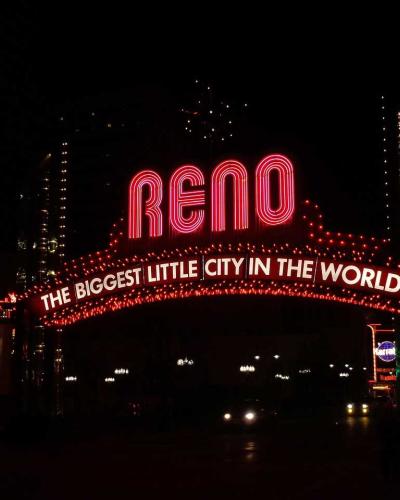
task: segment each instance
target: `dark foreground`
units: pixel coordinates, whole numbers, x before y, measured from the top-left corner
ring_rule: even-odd
[[[397,449],[391,445],[393,436],[385,434],[369,417],[338,422],[330,419],[285,420],[277,423],[274,429],[256,433],[220,432],[190,428],[160,432],[139,431],[128,427],[110,428],[83,433],[75,428],[67,432],[55,431],[39,437],[0,440],[0,498],[5,500],[20,499],[33,500],[155,498],[243,499],[262,494],[261,498],[276,499],[355,499],[398,498],[399,485],[396,481],[399,473],[395,466]]]

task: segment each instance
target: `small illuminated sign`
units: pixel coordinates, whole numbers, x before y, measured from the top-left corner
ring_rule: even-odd
[[[391,362],[395,360],[396,358],[396,351],[395,342],[385,341],[383,342],[378,344],[378,348],[377,346],[375,350],[375,355],[382,361],[387,362]]]

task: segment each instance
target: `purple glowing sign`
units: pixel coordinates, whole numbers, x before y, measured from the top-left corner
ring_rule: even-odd
[[[395,360],[396,358],[396,348],[394,343],[389,341],[385,341],[383,342],[378,344],[378,345],[375,350],[375,353],[377,357],[381,360],[385,362],[391,362]]]

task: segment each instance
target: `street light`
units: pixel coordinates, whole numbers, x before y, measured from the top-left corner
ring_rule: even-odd
[[[241,365],[240,368],[240,372],[244,372],[249,373],[255,372],[255,366],[253,365]]]
[[[123,368],[117,368],[119,369],[115,369],[114,372],[115,375],[125,375],[129,374],[129,369]]]
[[[186,357],[184,358],[179,358],[177,361],[177,365],[180,366],[188,365],[191,366],[194,364],[194,360]]]

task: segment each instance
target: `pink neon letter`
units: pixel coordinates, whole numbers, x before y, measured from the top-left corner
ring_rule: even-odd
[[[233,190],[234,196],[234,229],[239,230],[248,228],[248,191],[247,170],[240,162],[233,160],[228,160],[219,164],[214,170],[212,174],[211,186],[212,206],[212,231],[224,231],[226,228],[226,203],[225,182],[228,175],[233,176],[234,186]]]
[[[148,185],[150,194],[148,199],[144,202],[144,214],[149,218],[149,236],[154,237],[161,236],[163,231],[162,224],[162,213],[160,207],[162,199],[162,179],[156,172],[149,170],[145,170],[138,173],[132,178],[129,189],[128,226],[128,238],[133,239],[142,237],[142,227],[143,211],[142,207],[143,201],[143,186]]]
[[[183,191],[183,183],[188,180],[191,186],[199,186],[204,185],[204,176],[200,169],[194,166],[188,165],[178,168],[171,177],[169,188],[169,199],[170,221],[171,226],[178,232],[183,233],[190,233],[196,231],[202,224],[204,220],[204,209],[191,210],[188,216],[184,217],[183,212],[183,208],[188,207],[204,206],[205,202],[205,193],[204,189],[187,191]]]
[[[255,187],[256,197],[256,212],[259,219],[266,225],[278,225],[287,222],[292,216],[294,212],[294,175],[292,163],[284,156],[280,155],[270,155],[263,159],[256,168],[256,183]],[[279,178],[279,205],[277,209],[271,207],[270,176],[271,170],[277,170]]]

